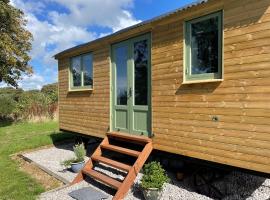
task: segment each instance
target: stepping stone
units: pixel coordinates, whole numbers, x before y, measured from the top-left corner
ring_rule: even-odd
[[[104,200],[108,198],[108,195],[104,194],[101,192],[91,187],[86,187],[81,189],[80,189],[70,192],[69,195],[70,196],[75,199],[78,200]]]

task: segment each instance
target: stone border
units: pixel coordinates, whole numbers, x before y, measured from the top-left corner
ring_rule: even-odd
[[[69,185],[70,183],[71,182],[66,179],[60,176],[48,169],[40,165],[34,161],[24,156],[24,155],[20,153],[18,154],[17,155],[17,156],[28,162],[33,164],[37,167],[41,169],[43,171],[55,178],[60,181],[66,185]]]

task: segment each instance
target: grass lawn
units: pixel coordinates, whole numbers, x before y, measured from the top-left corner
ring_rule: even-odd
[[[38,195],[44,191],[44,188],[33,179],[26,174],[19,170],[18,163],[10,158],[10,155],[24,150],[35,148],[46,145],[69,138],[71,135],[67,133],[58,133],[58,126],[57,122],[33,123],[24,123],[12,124],[0,122],[0,200],[25,200],[36,199],[37,195]]]

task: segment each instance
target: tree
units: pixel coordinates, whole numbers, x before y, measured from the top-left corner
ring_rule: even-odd
[[[42,94],[43,93],[50,99],[51,103],[54,103],[58,101],[58,83],[51,83],[53,84],[48,84],[43,86],[41,90]]]
[[[31,43],[32,39],[32,34],[26,30],[26,24],[27,22],[22,11],[16,8],[9,4],[9,0],[0,0],[0,82],[5,82],[10,85],[16,87],[18,86],[17,82],[22,76],[24,74],[28,75],[32,73],[32,68],[28,64],[30,57],[28,54],[32,47]]]

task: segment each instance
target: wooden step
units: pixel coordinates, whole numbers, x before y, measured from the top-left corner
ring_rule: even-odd
[[[139,156],[141,152],[125,148],[113,145],[107,144],[103,144],[99,146],[101,146],[101,148],[117,152],[128,155],[135,157],[138,157]]]
[[[117,190],[120,186],[121,186],[122,182],[120,182],[110,177],[96,171],[92,169],[89,170],[83,169],[82,172],[87,175],[91,177],[96,180],[100,181],[105,184]]]
[[[152,141],[151,139],[145,136],[141,136],[124,133],[116,132],[109,132],[106,134],[110,137],[120,138],[130,141],[134,141],[138,142],[147,143]]]
[[[119,162],[112,160],[111,159],[100,156],[92,156],[92,160],[103,163],[116,168],[127,172],[131,169],[132,166]]]
[[[92,155],[92,156],[88,161],[82,170],[78,173],[76,177],[71,184],[75,184],[85,179],[86,176],[88,176],[95,180],[100,182],[117,190],[112,200],[123,200],[125,196],[128,192],[133,183],[148,157],[153,149],[152,141],[149,138],[145,139],[141,139],[144,137],[139,137],[138,140],[134,140],[134,136],[124,136],[123,134],[119,134],[109,133],[104,139]],[[127,172],[123,182],[117,180],[98,171],[94,170],[94,166],[95,162],[103,163]],[[123,154],[129,155],[135,157],[136,161],[132,166],[113,160],[102,156],[102,149],[117,152]],[[140,144],[143,148],[141,152],[134,150],[110,144],[109,138],[109,134],[111,134],[113,138],[124,141],[129,142],[132,140],[132,143],[136,144]]]

